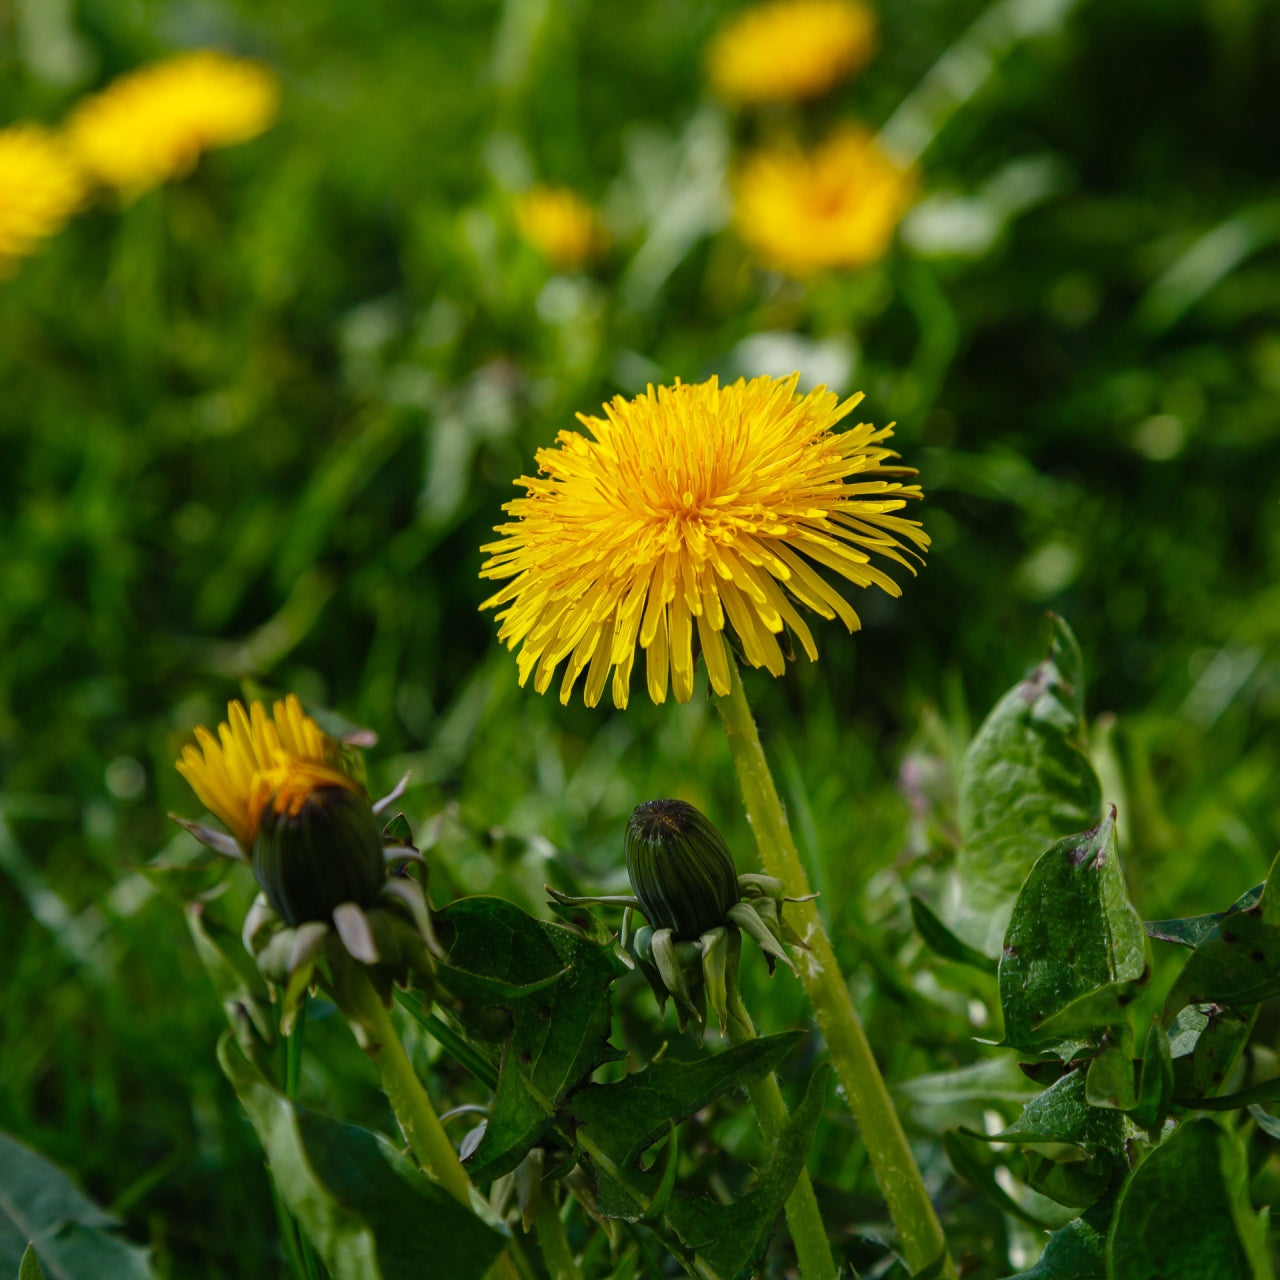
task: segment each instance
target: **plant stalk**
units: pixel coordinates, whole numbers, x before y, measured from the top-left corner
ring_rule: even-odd
[[[384,1089],[411,1150],[422,1168],[431,1175],[466,1208],[471,1209],[472,1186],[423,1086],[413,1070],[385,1007],[360,967],[353,965],[350,992],[358,1014],[373,1032],[374,1043],[368,1051],[376,1066]]]
[[[812,901],[787,905],[791,922],[810,950],[797,954],[801,976],[840,1081],[860,1129],[881,1191],[884,1195],[911,1273],[920,1272],[944,1258],[939,1280],[953,1280],[955,1272],[938,1219],[839,967],[821,916]],[[790,897],[802,897],[811,891],[759,738],[736,664],[730,666],[731,684],[729,695],[713,697],[726,733],[750,822],[765,871],[783,882]]]
[[[808,1171],[801,1167],[797,1181],[785,1204],[785,1213],[797,1255],[800,1275],[806,1280],[836,1280],[837,1271]],[[773,1147],[789,1123],[789,1112],[774,1074],[770,1071],[762,1078],[749,1083],[747,1087],[762,1133],[768,1145]],[[728,1017],[727,1034],[732,1044],[740,1045],[756,1038],[756,1031],[734,983],[729,984],[727,1007]]]
[[[321,1269],[311,1242],[285,1204],[273,1182],[273,1193],[284,1232],[285,1246],[291,1265],[302,1280],[320,1280]],[[291,1034],[287,1037],[285,1049],[285,1093],[289,1099],[298,1100],[302,1059],[309,999],[305,994],[301,1000]]]

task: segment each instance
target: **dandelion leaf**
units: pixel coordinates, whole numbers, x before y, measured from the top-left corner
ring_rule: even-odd
[[[433,1183],[381,1135],[334,1119],[297,1104],[275,1089],[251,1064],[228,1032],[218,1044],[219,1063],[247,1112],[265,1152],[276,1187],[335,1280],[416,1280],[426,1274],[444,1275],[459,1280],[480,1280],[503,1246],[503,1236]]]
[[[117,1235],[118,1221],[81,1193],[58,1167],[27,1147],[0,1132],[0,1274],[35,1278],[46,1274],[61,1280],[96,1280],[107,1275],[117,1280],[152,1280],[147,1252]]]
[[[1270,1280],[1263,1229],[1248,1200],[1248,1171],[1244,1153],[1235,1137],[1210,1119],[1193,1119],[1184,1122],[1137,1167],[1120,1194],[1107,1248],[1108,1276],[1115,1280]]]
[[[963,941],[989,955],[996,955],[1021,884],[1035,861],[1050,844],[1068,834],[1094,826],[1101,817],[1101,785],[1082,748],[1083,676],[1080,649],[1067,623],[1054,615],[1050,655],[1002,698],[984,722],[965,753],[960,784],[960,819],[963,838],[949,919],[950,927]]]
[[[1149,975],[1148,943],[1141,918],[1130,902],[1117,855],[1115,839],[1115,807],[1097,827],[1059,840],[1035,862],[1014,905],[999,964],[999,985],[1007,1045],[1029,1052],[1045,1051],[1066,1037],[1128,1022],[1127,1007]]]
[[[435,915],[435,925],[447,958],[438,971],[441,985],[460,1002],[455,1015],[473,1042],[487,1043],[498,1057],[498,1084],[485,1133],[466,1164],[474,1180],[486,1181],[513,1170],[550,1126],[566,1096],[585,1083],[596,1067],[622,1056],[609,1043],[612,982],[626,970],[609,947],[596,944],[566,928],[538,921],[510,903],[489,896],[462,899]]]

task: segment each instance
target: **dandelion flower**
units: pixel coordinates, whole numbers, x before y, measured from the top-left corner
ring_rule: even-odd
[[[856,0],[773,0],[742,12],[714,37],[708,49],[708,71],[713,89],[720,98],[732,104],[805,100],[819,95],[866,64],[874,46],[875,20],[871,10]]]
[[[238,701],[229,704],[227,721],[219,725],[216,736],[203,726],[196,728],[197,743],[184,747],[176,766],[205,807],[218,818],[244,850],[252,849],[264,811],[270,806],[278,815],[296,817],[312,792],[329,786],[358,793],[361,786],[339,767],[337,746],[303,710],[297,697],[293,695],[274,704],[270,719],[262,703],[254,701],[248,710]]]
[[[36,124],[18,124],[0,131],[0,275],[6,274],[17,260],[32,253],[40,241],[56,233],[83,201],[84,183],[80,172],[54,134]]]
[[[521,237],[539,251],[550,263],[561,269],[575,269],[599,256],[607,248],[607,234],[598,213],[569,188],[536,185],[519,194],[515,204],[516,225]]]
[[[69,141],[81,163],[103,184],[117,188],[128,198],[190,171],[204,150],[244,142],[265,131],[277,110],[279,91],[275,78],[262,65],[206,49],[184,53],[120,78],[76,107],[67,125]]]
[[[929,545],[917,522],[891,514],[922,493],[899,480],[915,471],[885,462],[897,456],[880,444],[892,431],[863,423],[843,432],[834,429],[862,399],[860,394],[843,401],[823,387],[801,395],[796,374],[784,379],[762,377],[721,387],[718,380],[653,389],[630,401],[619,396],[604,407],[604,418],[577,415],[589,434],[561,431],[555,447],[538,451],[539,476],[516,480],[528,493],[503,507],[515,519],[497,528],[481,577],[512,580],[480,607],[501,607],[499,638],[518,653],[519,678],[545,693],[560,663],[567,662],[559,693],[564,703],[585,670],[585,701],[596,706],[612,670],[612,700],[625,708],[637,646],[645,652],[648,693],[655,702],[665,701],[669,682],[679,702],[692,697],[696,638],[715,692],[730,692],[730,659],[725,632],[731,630],[747,663],[779,676],[785,668],[779,635],[787,628],[814,661],[817,649],[798,605],[857,630],[858,615],[820,569],[860,587],[876,585],[895,597],[901,590],[872,559],[881,555],[911,568],[901,552]]]
[[[743,160],[734,182],[734,223],[742,239],[767,266],[797,277],[823,269],[863,266],[884,256],[914,193],[914,175],[880,149],[870,132],[858,126],[844,126],[809,153],[792,143],[762,147]]]

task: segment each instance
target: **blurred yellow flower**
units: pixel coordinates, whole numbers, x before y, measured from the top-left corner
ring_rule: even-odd
[[[714,36],[708,50],[708,71],[714,93],[731,104],[802,100],[817,96],[866,64],[873,49],[876,23],[872,10],[855,0],[771,0],[739,14]]]
[[[67,124],[68,139],[82,165],[98,180],[130,197],[190,171],[204,150],[250,140],[270,125],[278,106],[279,86],[269,70],[256,63],[206,49],[184,53],[117,79],[103,91],[81,102]]]
[[[585,669],[585,703],[598,704],[611,670],[613,702],[625,708],[637,643],[647,656],[647,689],[654,702],[665,701],[669,678],[677,701],[689,701],[694,685],[694,630],[715,692],[728,694],[731,675],[724,631],[731,628],[747,662],[777,675],[785,669],[778,634],[788,627],[812,661],[818,653],[797,603],[857,630],[858,615],[815,565],[862,587],[874,584],[896,597],[900,588],[871,561],[874,553],[910,567],[900,551],[929,545],[918,523],[892,514],[922,492],[899,481],[915,471],[885,462],[897,456],[880,444],[892,431],[862,423],[842,433],[832,429],[860,402],[861,394],[844,401],[822,387],[802,396],[796,375],[783,379],[761,377],[721,387],[718,380],[653,389],[630,401],[619,396],[604,407],[605,418],[577,415],[591,435],[562,431],[555,447],[537,451],[538,476],[518,479],[528,495],[504,505],[514,520],[497,528],[500,539],[481,548],[488,556],[481,577],[512,580],[480,607],[503,607],[499,636],[517,655],[521,685],[533,674],[535,690],[545,693],[560,662],[568,660],[559,695],[565,703]]]
[[[580,267],[603,253],[608,246],[608,237],[598,213],[570,189],[545,185],[534,185],[520,194],[515,201],[516,226],[522,238],[534,247],[554,266],[565,270]]]
[[[56,135],[36,124],[18,124],[0,131],[0,275],[7,274],[17,259],[29,255],[41,240],[55,234],[84,199],[84,179]]]
[[[859,126],[845,125],[808,153],[791,142],[759,148],[742,161],[734,180],[734,222],[740,236],[766,265],[798,277],[822,269],[863,266],[884,256],[915,191],[915,175],[880,149],[871,133]]]
[[[361,787],[338,766],[336,744],[306,715],[296,694],[285,699],[274,703],[270,719],[262,703],[254,701],[248,710],[238,701],[228,704],[228,720],[218,726],[216,736],[202,725],[195,730],[197,742],[184,747],[176,767],[208,810],[216,816],[247,853],[254,844],[263,812],[270,804],[277,814],[295,818],[313,792],[330,787],[359,793]]]

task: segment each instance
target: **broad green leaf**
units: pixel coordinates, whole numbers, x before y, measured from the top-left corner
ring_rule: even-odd
[[[995,974],[997,966],[995,959],[971,946],[951,931],[922,899],[912,895],[910,902],[912,919],[918,933],[933,952],[945,959],[976,968],[984,972]]]
[[[1100,1224],[1097,1220],[1099,1214],[1091,1213],[1074,1220],[1051,1235],[1040,1259],[1032,1269],[1014,1276],[1009,1280],[1108,1280],[1105,1260],[1106,1228],[1105,1216]]]
[[[1090,1107],[1086,1099],[1086,1072],[1079,1069],[1070,1072],[1029,1102],[1018,1119],[1006,1129],[994,1135],[971,1134],[986,1141],[1038,1143],[1046,1142],[1074,1144],[1090,1151],[1101,1149],[1120,1151],[1128,1134],[1127,1123],[1122,1113],[1112,1109]]]
[[[272,1044],[274,1037],[273,1020],[268,1010],[269,996],[267,986],[241,941],[224,929],[212,926],[205,914],[203,903],[196,901],[188,904],[185,913],[186,921],[198,955],[220,999],[230,1027],[246,1052],[250,1052],[255,1034],[266,1044]]]
[[[1229,1075],[1257,1020],[1258,1005],[1241,1009],[1209,1007],[1204,1025],[1190,1054],[1175,1058],[1173,1064],[1175,1101],[1184,1106],[1199,1106],[1201,1102],[1218,1094]]]
[[[151,1280],[147,1249],[141,1249],[116,1234],[119,1223],[79,1191],[59,1168],[31,1149],[0,1133],[0,1275],[18,1276],[20,1268],[42,1267],[49,1280],[98,1280],[108,1276],[115,1280]]]
[[[611,1027],[611,983],[626,970],[609,947],[598,945],[563,927],[538,921],[503,899],[471,896],[460,900],[435,915],[435,926],[448,960],[439,970],[440,983],[463,1002],[460,1017],[472,1038],[502,1043],[497,1090],[484,1135],[467,1164],[473,1178],[486,1181],[513,1170],[549,1127],[565,1096],[583,1084],[597,1067],[622,1056],[607,1042]]]
[[[1252,1004],[1280,992],[1280,864],[1280,855],[1272,866],[1259,898],[1252,905],[1224,913],[1200,939],[1169,994],[1165,1007],[1166,1019],[1191,1003]]]
[[[1036,861],[1016,899],[998,968],[1006,1045],[1035,1052],[1071,1032],[1087,1031],[1120,1022],[1138,984],[1149,975],[1148,944],[1141,919],[1129,901],[1115,846],[1115,811],[1113,806],[1099,827],[1059,840]]]
[[[272,1177],[283,1198],[335,1280],[419,1280],[426,1274],[479,1280],[503,1247],[504,1237],[430,1181],[382,1136],[297,1105],[273,1087],[251,1064],[228,1033],[218,1045],[219,1063],[247,1112],[267,1156]]]
[[[960,783],[960,818],[963,841],[957,868],[958,903],[950,925],[963,940],[989,955],[997,954],[1018,891],[1036,859],[1053,841],[1095,825],[1101,816],[1101,788],[1093,768],[1082,749],[1083,677],[1079,648],[1066,622],[1052,615],[1053,635],[1049,656],[998,702],[965,752]]]
[[[1243,895],[1225,912],[1212,913],[1195,917],[1146,922],[1145,927],[1149,937],[1189,947],[1193,949],[1210,936],[1215,928],[1227,915],[1249,909],[1257,904],[1265,887],[1265,882],[1250,889]]]
[[[644,1149],[676,1125],[730,1089],[760,1079],[775,1068],[805,1036],[799,1031],[756,1039],[714,1055],[707,1055],[693,1062],[660,1061],[613,1084],[591,1084],[574,1094],[565,1106],[576,1122],[580,1133],[585,1132],[623,1168],[633,1166]]]
[[[1259,1224],[1247,1200],[1247,1165],[1237,1139],[1209,1119],[1186,1120],[1137,1167],[1121,1192],[1107,1247],[1109,1275],[1115,1280],[1268,1280],[1271,1274]]]

